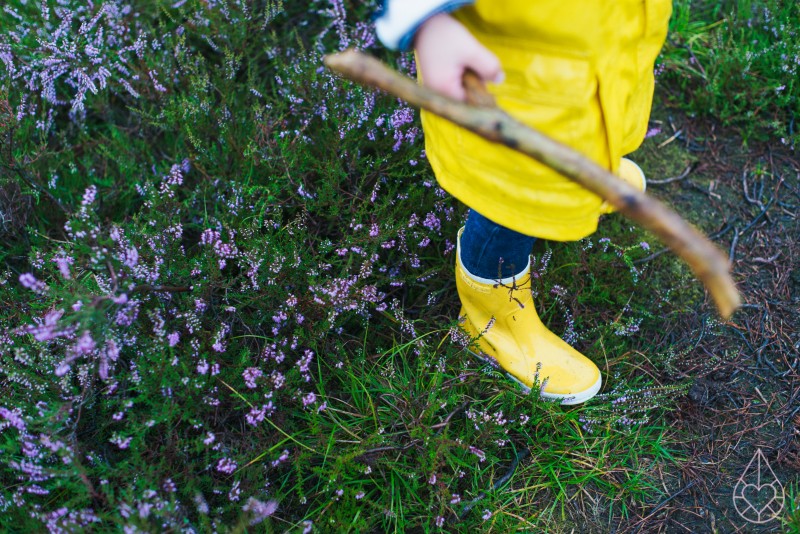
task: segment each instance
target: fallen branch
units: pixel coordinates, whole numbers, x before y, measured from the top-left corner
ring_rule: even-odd
[[[685,170],[680,174],[674,177],[669,178],[662,180],[647,180],[647,186],[656,185],[663,185],[671,183],[682,180],[689,176],[690,172],[696,167],[694,163],[687,166]]]
[[[548,166],[606,200],[620,212],[652,232],[685,261],[710,292],[722,317],[728,319],[740,305],[741,298],[730,275],[728,259],[700,232],[663,204],[639,191],[574,150],[517,121],[500,109],[486,101],[480,106],[462,103],[441,95],[392,70],[376,59],[356,51],[351,50],[338,54],[329,55],[324,58],[326,66],[354,81],[381,89],[402,99],[416,107],[425,109],[457,124],[491,141],[502,144],[523,153]]]

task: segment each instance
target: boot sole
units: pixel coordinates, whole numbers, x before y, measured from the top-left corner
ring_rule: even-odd
[[[600,390],[602,386],[602,376],[599,376],[596,382],[586,390],[573,394],[557,394],[545,392],[540,392],[541,397],[548,400],[558,400],[563,405],[574,405],[583,403],[594,397]],[[468,349],[469,353],[484,362],[500,369],[506,377],[513,381],[522,389],[525,394],[530,394],[532,389],[512,374],[499,367],[495,359],[487,355],[481,353],[477,353]]]

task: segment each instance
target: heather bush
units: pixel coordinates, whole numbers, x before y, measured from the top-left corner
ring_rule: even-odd
[[[568,503],[566,488],[590,484],[611,515],[659,490],[639,475],[618,479],[616,471],[670,458],[657,418],[686,384],[660,385],[616,375],[596,406],[566,410],[517,391],[496,369],[472,359],[456,322],[458,307],[452,276],[454,239],[465,209],[438,188],[427,166],[416,113],[400,101],[337,79],[321,67],[321,54],[351,46],[367,49],[413,75],[413,57],[377,49],[368,19],[375,6],[334,0],[299,3],[192,0],[89,3],[72,0],[12,3],[0,10],[0,259],[0,389],[0,523],[4,529],[66,531],[243,531],[252,528],[295,532],[432,529],[454,524],[510,529],[530,526]],[[677,307],[667,292],[642,291],[649,237],[612,216],[609,233],[574,244],[538,244],[534,257],[534,295],[548,325],[583,350],[624,355],[644,342],[631,335],[656,321],[655,311]],[[502,493],[510,465],[521,482],[511,495]]]
[[[371,47],[375,39],[365,22],[347,21],[343,4],[319,4],[310,23],[306,11],[269,4],[256,14],[246,3],[195,2],[86,5],[78,2],[9,5],[3,12],[2,70],[3,191],[32,195],[41,207],[30,214],[8,214],[3,285],[10,302],[2,317],[3,437],[5,491],[0,500],[4,515],[18,509],[33,528],[72,529],[101,521],[134,529],[199,527],[257,523],[276,511],[274,481],[296,461],[317,415],[328,408],[319,383],[320,358],[344,360],[343,339],[381,312],[401,322],[403,335],[416,334],[399,303],[403,291],[436,274],[420,258],[449,249],[441,225],[458,225],[453,205],[431,182],[408,182],[423,155],[413,111],[402,104],[341,83],[319,67],[322,52],[341,46]],[[369,6],[350,16],[366,20]]]

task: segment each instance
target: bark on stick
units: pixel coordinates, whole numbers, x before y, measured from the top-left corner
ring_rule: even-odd
[[[662,203],[643,193],[574,150],[521,123],[492,104],[491,100],[476,94],[475,84],[468,81],[466,85],[471,95],[468,100],[482,105],[472,105],[456,101],[435,92],[396,72],[374,58],[353,50],[324,57],[325,65],[349,79],[379,89],[403,99],[412,105],[436,114],[491,141],[502,144],[523,153],[548,166],[609,202],[620,212],[655,234],[671,249],[686,262],[709,291],[722,317],[728,319],[741,304],[740,296],[730,274],[729,258],[699,231]]]

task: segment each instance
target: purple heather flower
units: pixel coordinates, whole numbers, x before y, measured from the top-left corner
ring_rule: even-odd
[[[139,255],[137,250],[134,246],[131,246],[123,248],[120,258],[124,265],[132,269],[133,269],[138,265]]]
[[[96,344],[88,330],[85,330],[80,337],[77,342],[73,349],[77,355],[85,355],[90,353],[94,351],[96,347]]]
[[[304,356],[297,363],[301,374],[306,382],[310,381],[310,377],[309,372],[311,362],[314,356],[313,350],[306,349],[304,352]]]
[[[198,512],[203,515],[207,515],[209,512],[209,507],[206,500],[201,493],[196,493],[194,499]]]
[[[64,315],[64,310],[53,310],[45,315],[42,321],[37,321],[37,326],[28,326],[22,329],[33,335],[37,341],[48,341],[60,337],[65,337],[70,336],[75,330],[71,327],[60,329],[58,327],[58,321]]]
[[[0,421],[0,431],[10,426],[15,428],[22,433],[26,433],[26,425],[21,416],[22,412],[19,408],[15,408],[13,411],[4,407],[0,407],[0,416],[6,420],[4,421]]]
[[[250,411],[246,416],[246,419],[249,424],[256,426],[262,422],[265,418],[267,416],[271,415],[274,411],[274,405],[271,401],[259,407],[252,407]]]
[[[109,441],[114,444],[118,446],[119,448],[124,450],[128,448],[133,437],[128,437],[124,438],[118,434],[115,433]]]
[[[437,232],[441,230],[441,222],[437,216],[432,212],[428,212],[423,223],[424,226],[429,229]]]
[[[486,457],[484,452],[481,450],[473,446],[469,446],[469,450],[470,452],[478,457],[480,462],[481,462],[485,461]]]
[[[149,517],[151,509],[152,509],[154,504],[145,502],[139,502],[137,506],[138,513],[140,518],[145,519]]]
[[[221,459],[220,459],[216,467],[217,471],[224,473],[229,475],[235,471],[237,467],[237,463],[233,460],[226,457]]]
[[[229,500],[233,502],[239,501],[241,492],[240,487],[240,481],[236,480],[234,483],[228,495]]]
[[[33,274],[29,273],[24,273],[19,276],[19,281],[24,287],[33,291],[37,293],[43,293],[48,287],[42,282],[36,279]]]
[[[253,367],[249,367],[244,370],[242,374],[245,384],[248,388],[253,389],[257,387],[256,380],[264,374],[260,369]]]
[[[561,286],[556,284],[551,288],[550,292],[553,296],[558,297],[563,297],[567,296],[567,290]]]
[[[313,194],[306,191],[302,184],[297,188],[297,193],[303,198],[309,199],[310,200],[316,198],[316,195]]]
[[[271,464],[272,467],[276,467],[287,460],[289,457],[289,452],[288,450],[284,450],[281,455],[277,459],[272,461]]]
[[[244,511],[253,513],[253,517],[250,521],[250,525],[253,526],[260,523],[269,516],[275,513],[278,507],[277,501],[272,500],[265,502],[260,501],[252,497],[251,496],[243,507]]]
[[[309,393],[302,397],[303,406],[305,407],[316,402],[316,396],[314,392],[309,392]]]
[[[105,352],[106,356],[112,361],[117,361],[120,351],[119,347],[117,343],[114,339],[109,339],[106,343]]]
[[[56,264],[62,277],[66,280],[71,279],[70,265],[74,263],[75,259],[63,253],[57,256],[53,260]]]
[[[93,185],[86,189],[82,199],[81,206],[85,208],[93,204],[96,198],[97,192],[97,187]]]
[[[661,133],[661,127],[657,126],[647,130],[645,137],[646,138],[654,137],[655,136]]]
[[[273,370],[271,374],[270,373],[270,378],[272,382],[275,389],[281,389],[285,384],[286,378],[284,374],[277,370]]]
[[[180,340],[180,336],[179,332],[173,332],[169,334],[168,334],[167,338],[170,347],[173,347],[178,344],[179,340]]]

